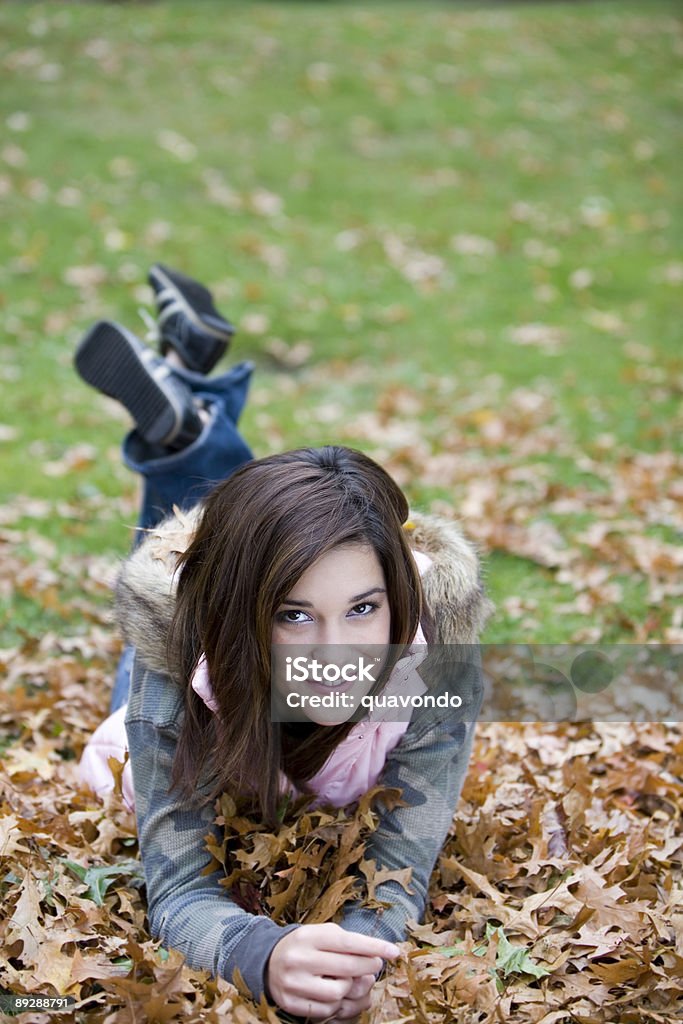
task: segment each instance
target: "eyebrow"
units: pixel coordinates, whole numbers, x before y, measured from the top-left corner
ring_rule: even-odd
[[[350,604],[357,603],[369,597],[374,594],[386,594],[386,588],[376,587],[348,599]],[[309,608],[313,607],[311,602],[289,598],[285,598],[281,604],[298,607]]]

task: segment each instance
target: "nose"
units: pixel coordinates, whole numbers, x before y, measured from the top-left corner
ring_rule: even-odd
[[[340,647],[349,645],[351,639],[343,623],[320,623],[311,647],[311,655],[321,660],[336,660]]]

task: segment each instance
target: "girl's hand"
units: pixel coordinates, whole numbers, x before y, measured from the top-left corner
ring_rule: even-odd
[[[374,975],[365,975],[359,978],[354,979],[352,986],[347,995],[341,1002],[340,1006],[334,1017],[327,1020],[324,1024],[336,1024],[340,1022],[347,1024],[351,1021],[355,1022],[362,1011],[371,1008],[371,991],[376,979]]]
[[[336,924],[329,923],[316,925],[304,925],[288,934],[276,944],[271,953],[266,973],[267,987],[271,998],[279,1007],[295,1015],[312,1018],[327,1018],[336,1016],[340,1020],[350,1020],[368,1006],[370,993],[377,972],[381,970],[384,959],[394,959],[400,952],[397,946],[380,939],[346,931]]]

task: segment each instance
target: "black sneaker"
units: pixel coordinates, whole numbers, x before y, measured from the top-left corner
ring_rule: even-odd
[[[157,262],[152,266],[148,275],[149,283],[154,291],[157,308],[161,353],[165,354],[169,347],[175,350],[189,369],[204,374],[208,374],[225,352],[235,331],[233,325],[222,316],[215,307],[210,291],[198,282]]]
[[[172,375],[170,366],[130,332],[114,322],[98,321],[88,332],[79,345],[74,358],[75,367],[82,378],[92,386],[123,404],[131,414],[141,435],[149,442],[176,449],[185,448],[201,433],[202,423],[190,391],[185,384]]]

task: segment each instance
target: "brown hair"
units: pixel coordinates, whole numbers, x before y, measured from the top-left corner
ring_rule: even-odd
[[[378,464],[359,451],[337,446],[318,448],[304,448],[250,462],[223,482],[208,496],[194,539],[182,559],[170,645],[179,658],[180,680],[186,686],[185,712],[173,768],[173,782],[188,798],[208,801],[226,790],[235,794],[253,793],[265,821],[274,820],[279,797],[281,768],[300,789],[322,766],[337,744],[347,735],[353,723],[291,730],[271,721],[270,689],[272,624],[276,610],[306,570],[321,556],[342,543],[359,542],[372,545],[384,572],[391,618],[390,644],[409,644],[419,625],[423,605],[420,578],[402,527],[408,516],[408,504],[400,488]],[[188,684],[203,652],[219,712],[212,714]]]

